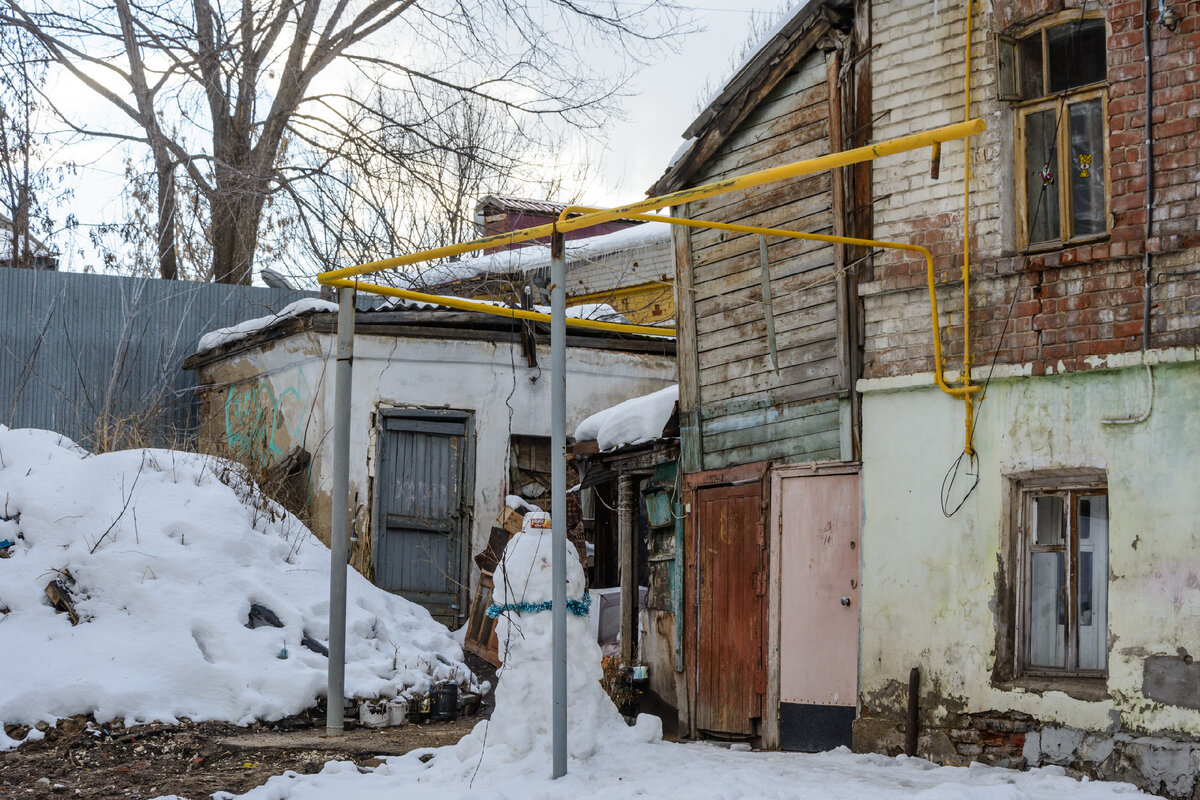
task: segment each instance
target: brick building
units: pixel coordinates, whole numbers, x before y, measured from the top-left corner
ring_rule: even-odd
[[[926,264],[894,252],[877,252],[857,285],[864,317],[862,403],[863,477],[862,644],[856,748],[897,753],[902,745],[910,669],[920,669],[920,753],[950,763],[1052,764],[1180,797],[1193,797],[1200,748],[1200,670],[1191,660],[1200,647],[1200,557],[1196,547],[1200,369],[1200,197],[1198,193],[1200,4],[1039,0],[984,2],[971,10],[970,115],[987,120],[988,131],[970,140],[970,192],[964,199],[963,143],[944,147],[937,181],[926,158],[890,158],[872,163],[873,237],[925,245],[935,256],[940,331],[949,367],[961,381],[964,354],[963,223],[969,235],[969,364],[972,381],[988,385],[974,405],[973,456],[964,456],[964,405],[935,388]],[[964,119],[967,3],[876,0],[870,4],[873,140]]]
[[[988,122],[983,135],[945,145],[932,163],[929,151],[881,158],[831,175],[675,208],[675,215],[922,245],[932,252],[935,321],[925,259],[894,250],[772,242],[759,250],[754,235],[675,232],[682,462],[689,508],[686,548],[700,554],[706,537],[721,537],[710,574],[745,594],[753,623],[719,637],[704,624],[704,563],[688,562],[688,698],[693,731],[744,735],[787,748],[789,727],[804,719],[798,750],[835,741],[847,698],[812,685],[809,653],[828,653],[826,634],[807,626],[826,594],[858,610],[857,691],[852,724],[855,749],[894,753],[904,749],[911,669],[919,670],[917,752],[945,763],[1052,764],[1182,798],[1195,796],[1200,755],[1200,621],[1199,476],[1200,398],[1200,64],[1200,3],[1075,0],[862,0],[818,3],[812,0],[775,31],[685,135],[694,140],[651,191],[655,194],[973,118]],[[859,570],[844,588],[791,574],[788,560],[809,552],[805,520],[833,518],[835,507],[787,490],[825,471],[862,476],[852,502]],[[704,725],[706,690],[722,697],[723,665],[703,663],[708,647],[748,679],[735,714],[720,700]],[[976,386],[970,408],[935,385],[935,332],[943,345],[946,381]],[[810,114],[819,92],[825,113]]]

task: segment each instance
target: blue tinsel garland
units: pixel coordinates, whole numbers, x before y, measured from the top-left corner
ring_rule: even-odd
[[[494,603],[490,605],[486,612],[487,616],[494,619],[499,617],[502,613],[514,611],[519,614],[525,614],[552,610],[553,604],[551,600],[538,603],[523,602],[506,604],[502,606]],[[576,616],[583,617],[588,615],[591,602],[591,596],[586,590],[580,599],[567,599],[566,604],[567,611]]]

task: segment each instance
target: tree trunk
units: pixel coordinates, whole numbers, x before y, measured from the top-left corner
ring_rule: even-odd
[[[158,190],[157,245],[157,257],[161,278],[168,280],[174,280],[179,278],[175,230],[176,212],[176,201],[174,164],[168,161],[159,160],[156,165]]]
[[[263,205],[264,188],[259,191],[249,190],[234,198],[220,192],[211,199],[212,253],[212,281],[220,283],[250,285],[253,277],[253,264],[258,241],[258,231]]]

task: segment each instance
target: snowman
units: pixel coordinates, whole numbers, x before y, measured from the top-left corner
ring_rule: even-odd
[[[495,572],[494,604],[488,614],[497,618],[497,633],[503,666],[496,691],[496,705],[490,723],[482,722],[456,746],[462,759],[477,755],[486,743],[490,760],[493,748],[500,750],[498,761],[516,761],[532,755],[544,755],[548,769],[550,762],[552,723],[552,539],[549,513],[531,512],[525,516],[522,530],[510,540]],[[607,743],[651,742],[661,739],[661,721],[656,717],[641,714],[633,727],[628,726],[601,685],[601,652],[586,620],[590,602],[576,549],[569,540],[566,544],[568,752],[572,760],[587,760]]]

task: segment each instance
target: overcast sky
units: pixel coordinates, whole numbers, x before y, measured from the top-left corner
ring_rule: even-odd
[[[696,0],[692,6],[697,31],[679,40],[677,53],[666,53],[644,69],[627,88],[624,120],[615,120],[606,138],[607,148],[590,146],[589,159],[597,163],[583,200],[598,205],[614,205],[639,199],[661,173],[682,141],[681,134],[697,114],[697,103],[707,80],[713,84],[728,76],[732,58],[747,37],[754,15],[773,12],[785,5],[785,0]],[[101,139],[71,147],[65,156],[79,164],[71,210],[81,222],[73,247],[67,239],[60,241],[63,269],[81,271],[88,266],[99,270],[99,256],[88,243],[86,231],[93,225],[125,218],[124,146]],[[112,111],[107,102],[74,85],[65,84],[51,95],[70,94],[70,107],[80,119],[112,119]]]

